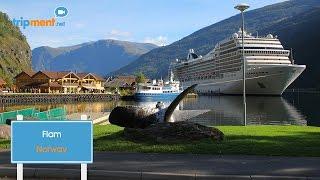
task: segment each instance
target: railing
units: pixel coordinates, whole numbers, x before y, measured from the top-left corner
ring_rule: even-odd
[[[35,114],[35,117],[40,120],[62,120],[66,119],[66,109],[64,108],[53,108],[55,109],[51,109],[47,111],[39,112]]]
[[[26,108],[28,109],[24,109],[13,111],[11,111],[0,113],[0,124],[5,124],[7,119],[15,119],[17,115],[23,115],[25,117],[33,117],[35,113],[39,112],[34,108]]]
[[[79,86],[79,83],[63,83],[62,86]]]
[[[67,102],[77,102],[108,101],[115,100],[120,98],[118,94],[96,93],[89,93],[91,94],[85,93],[56,93],[9,93],[5,94],[0,94],[0,104],[25,104],[46,103],[58,103],[63,104]]]
[[[82,86],[90,86],[95,87],[96,84],[92,83],[82,83]]]
[[[0,124],[6,124],[6,121],[9,119],[16,119],[16,116],[19,115],[23,115],[24,117],[28,117],[32,119],[39,120],[62,120],[66,119],[66,115],[67,113],[65,108],[56,108],[41,112],[37,110],[34,108],[29,108],[25,109],[0,113]]]

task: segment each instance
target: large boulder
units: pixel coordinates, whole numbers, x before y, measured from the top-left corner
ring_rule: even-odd
[[[11,129],[9,125],[0,125],[0,139],[9,139],[11,136]]]
[[[157,142],[165,142],[188,141],[192,141],[199,140],[207,138],[210,138],[217,141],[223,141],[224,135],[218,128],[204,126],[196,123],[190,122],[183,121],[179,122],[171,122],[159,123],[153,124],[143,129],[137,128],[124,128],[124,135],[127,139],[135,141],[142,141],[149,140]]]

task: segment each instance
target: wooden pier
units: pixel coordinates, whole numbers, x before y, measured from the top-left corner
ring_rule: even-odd
[[[111,94],[98,93],[90,94],[85,93],[69,94],[63,94],[41,93],[36,94],[30,93],[12,93],[10,94],[0,94],[0,104],[22,104],[43,103],[53,103],[82,102],[103,101],[108,101],[117,100],[121,97],[119,95]]]

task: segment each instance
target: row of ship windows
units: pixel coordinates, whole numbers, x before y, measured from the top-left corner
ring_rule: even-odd
[[[140,89],[147,90],[160,90],[160,88],[154,87],[143,87]]]
[[[281,51],[245,51],[245,53],[250,54],[267,54],[282,55],[287,55],[288,53],[289,52]],[[220,53],[220,58],[226,57],[234,55],[236,55],[242,51],[239,52],[235,50],[237,49],[231,49],[231,51],[226,51],[222,53]],[[219,55],[215,54],[216,57]],[[232,52],[233,51],[235,52]]]
[[[177,71],[179,75],[184,76],[198,74],[200,72],[207,72],[211,70],[213,70],[215,72],[225,72],[236,71],[241,69],[241,66],[236,64],[228,66],[226,66],[215,67],[214,69],[189,69],[179,70]],[[185,72],[189,72],[187,74],[183,73]]]
[[[191,79],[196,80],[210,79],[214,79],[221,78],[224,76],[216,77],[218,76],[213,76],[209,75],[211,76],[206,76],[191,78],[182,79],[181,82],[183,82]],[[246,74],[250,75],[258,75],[267,74],[270,72],[250,72]],[[229,75],[225,75],[225,77],[234,77],[237,75],[235,74],[227,74]]]
[[[179,75],[184,75],[185,77],[185,74],[181,72],[187,72],[188,72],[188,75],[192,75],[196,73],[197,74],[199,72],[206,72],[210,70],[213,70],[217,72],[223,72],[221,71],[232,72],[234,70],[236,71],[240,69],[241,65],[240,64],[236,64],[234,65],[224,66],[216,67],[213,69],[205,69],[193,70],[195,69],[191,70],[186,70],[178,72]]]
[[[159,95],[159,92],[158,94],[152,93],[138,93],[141,95]]]
[[[253,75],[256,74],[254,75],[261,74],[268,74],[270,72],[250,72],[246,74]]]
[[[283,63],[281,62],[275,62],[277,63],[273,62],[248,62],[248,64],[263,64],[261,63],[266,64],[290,64],[290,62]],[[277,60],[281,61],[281,59],[275,59],[273,60]],[[268,60],[266,59],[258,59],[261,60]]]
[[[283,54],[281,55],[287,54],[287,52],[281,51],[245,51],[245,53],[253,54],[253,53],[268,54],[279,54],[277,55]]]
[[[178,91],[163,91],[163,93],[173,93]]]
[[[218,66],[223,66],[225,63],[226,65],[233,64],[237,64],[242,62],[241,59],[237,58],[236,59],[234,58],[225,58],[227,59],[220,60],[216,60],[212,62],[212,61],[209,63],[200,63],[196,65],[190,66],[192,65],[188,66],[180,67],[184,69],[184,70],[188,69],[186,70],[193,69],[203,69],[203,67],[213,67],[211,68]]]
[[[238,49],[242,50],[242,47],[236,47],[222,52],[220,52],[220,56],[226,54],[233,52],[237,52]],[[269,51],[267,50],[274,49],[282,50],[282,48],[275,48],[269,47],[271,48],[265,48],[266,51],[250,51],[252,52],[256,52],[254,53],[261,52],[273,52],[277,53],[278,52],[282,52],[280,51]],[[245,47],[245,49],[262,49],[264,48],[258,47]],[[283,53],[288,53],[286,52],[285,52]],[[217,56],[217,54],[214,55]]]
[[[223,78],[223,74],[218,74],[216,75],[199,76],[195,77],[186,76],[188,77],[184,76],[179,76],[182,77],[186,77],[184,78],[180,78],[180,81],[183,82],[193,80],[197,80],[212,79],[218,79]],[[232,72],[240,70],[240,68],[235,68],[233,69],[221,71],[219,72],[221,73]],[[231,74],[230,76],[235,76],[235,74]]]

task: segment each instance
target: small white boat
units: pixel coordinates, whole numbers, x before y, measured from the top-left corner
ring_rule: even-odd
[[[136,92],[134,96],[135,96],[135,99],[140,100],[145,100],[150,99],[154,100],[161,99],[173,99],[179,95],[182,91],[182,88],[180,88],[179,83],[178,81],[169,80],[171,81],[164,83],[163,84],[163,80],[157,80],[159,81],[153,80],[153,82],[152,83],[138,84]]]

